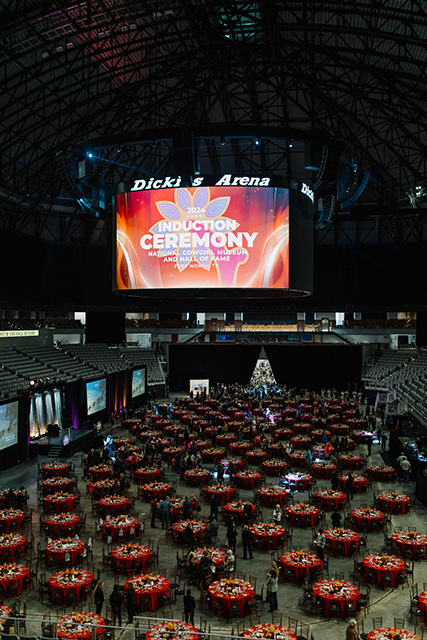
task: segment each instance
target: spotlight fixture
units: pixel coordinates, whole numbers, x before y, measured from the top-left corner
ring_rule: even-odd
[[[33,379],[30,379],[29,381],[29,385],[30,387],[34,387],[36,383],[37,382]]]
[[[255,141],[255,145],[259,146],[260,142],[260,138],[256,138]]]
[[[226,143],[226,141],[224,137],[222,137],[221,136],[220,141],[221,146],[224,146]]]

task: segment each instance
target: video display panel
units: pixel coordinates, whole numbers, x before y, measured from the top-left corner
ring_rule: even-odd
[[[117,195],[116,218],[116,290],[155,289],[289,289],[289,189],[282,187],[258,186],[221,186],[184,187],[129,191]]]
[[[134,398],[145,393],[145,369],[139,369],[132,371],[132,398]]]
[[[18,401],[15,401],[0,405],[0,451],[10,446],[17,444],[18,440]]]
[[[107,396],[106,391],[106,378],[101,379],[89,382],[86,382],[86,390],[87,412],[88,416],[102,410],[106,409],[106,400]]]

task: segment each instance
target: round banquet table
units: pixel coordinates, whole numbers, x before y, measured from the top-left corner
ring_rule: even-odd
[[[313,527],[318,523],[319,511],[316,507],[302,503],[291,505],[286,508],[290,525],[298,527]]]
[[[253,489],[257,486],[262,482],[262,477],[260,473],[251,471],[240,471],[235,474],[235,479],[236,481],[242,489]]]
[[[363,458],[355,454],[349,453],[340,454],[338,458],[339,462],[343,468],[352,469],[360,469],[363,465]]]
[[[233,469],[233,474],[234,474],[239,471],[243,468],[243,460],[239,458],[233,457],[222,458],[221,463],[224,467],[226,474],[227,472],[230,476],[230,465],[232,465]]]
[[[99,499],[103,495],[110,495],[113,489],[115,482],[113,479],[107,479],[103,480],[99,480],[92,483],[93,497]]]
[[[212,463],[221,458],[225,456],[225,450],[220,448],[216,448],[212,447],[212,448],[202,450],[201,454],[204,462],[210,462]]]
[[[124,590],[126,595],[130,583],[133,583],[134,587],[134,596],[137,613],[143,610],[143,600],[148,601],[150,611],[154,611],[163,605],[164,601],[170,598],[170,583],[166,578],[160,575],[149,574],[146,574],[130,578],[125,584]]]
[[[144,484],[152,482],[157,480],[161,475],[161,471],[159,468],[145,467],[137,467],[134,473],[135,481],[139,484]]]
[[[218,498],[219,504],[223,505],[231,501],[234,494],[234,488],[228,485],[212,485],[214,486],[209,486],[204,489],[204,496],[207,502],[210,503],[214,495]]]
[[[170,496],[171,492],[171,488],[169,484],[160,482],[153,482],[147,484],[141,485],[139,489],[142,500],[151,502],[154,499],[158,500],[163,497]]]
[[[299,583],[303,581],[305,577],[323,570],[323,565],[321,559],[315,554],[303,551],[290,551],[283,554],[280,558],[279,563],[283,572],[281,573],[285,575],[285,579]]]
[[[396,473],[394,468],[390,466],[382,465],[373,465],[368,468],[368,474],[371,479],[376,481],[385,482],[389,482],[394,481],[396,477]]]
[[[224,514],[227,518],[232,517],[235,524],[241,524],[244,520],[244,505],[247,503],[243,501],[228,502],[224,507]],[[255,515],[256,509],[255,505],[251,503],[248,504],[251,504],[252,517]]]
[[[324,532],[329,553],[332,555],[338,555],[349,556],[356,552],[359,547],[360,541],[359,534],[349,529],[335,528],[326,530]]]
[[[69,478],[57,476],[58,477],[52,477],[47,479],[42,482],[42,491],[44,495],[47,495],[58,492],[68,492],[72,491],[72,482]]]
[[[329,511],[337,509],[344,509],[346,502],[346,495],[342,492],[330,489],[326,490],[315,492],[315,505],[324,510]]]
[[[323,435],[325,432],[327,439],[327,441],[330,441],[331,436],[331,432],[327,430],[321,429],[314,429],[310,434],[313,441],[318,443],[322,442]]]
[[[51,515],[47,517],[45,521],[46,531],[49,536],[53,538],[60,537],[74,536],[78,529],[79,531],[81,520],[79,515],[70,513],[60,513],[62,514]]]
[[[372,554],[364,557],[362,561],[363,575],[363,579],[367,582],[372,583],[379,587],[396,587],[399,583],[399,575],[405,574],[405,561],[395,556],[387,555]]]
[[[276,549],[283,544],[285,535],[285,530],[282,526],[269,523],[257,523],[250,526],[250,531],[253,543],[254,546],[259,549]]]
[[[15,556],[19,557],[24,555],[27,545],[27,539],[22,535],[18,533],[7,533],[0,536],[0,562],[5,563],[3,562],[13,561]]]
[[[134,570],[145,571],[147,565],[151,559],[151,552],[150,548],[139,544],[124,544],[117,547],[111,551],[111,557],[116,571],[120,573],[124,572],[127,573]]]
[[[151,626],[145,634],[145,639],[148,640],[168,640],[198,640],[199,636],[199,633],[196,627],[188,623],[182,622],[175,622],[167,621]]]
[[[346,612],[345,605],[350,602],[355,608],[360,597],[359,591],[357,587],[348,582],[341,580],[322,580],[322,581],[315,583],[312,588],[312,592],[316,598],[320,599],[324,604],[325,617],[329,618],[329,609],[331,602],[339,604],[339,616],[342,620],[346,618]]]
[[[279,441],[289,441],[293,434],[293,431],[289,428],[282,428],[280,429],[276,429],[274,433],[276,437]]]
[[[312,476],[308,474],[299,472],[289,472],[284,477],[285,486],[292,492],[297,491],[307,491],[311,487],[312,481]]]
[[[48,513],[56,512],[57,513],[66,512],[70,512],[74,509],[75,499],[74,494],[70,493],[66,493],[58,492],[44,497],[43,502],[45,512]]]
[[[193,443],[197,451],[201,451],[200,452],[204,449],[208,449],[210,444],[208,440],[203,440],[195,438],[194,440],[193,438]],[[184,442],[184,436],[180,436],[183,440]],[[190,441],[191,439],[191,434],[190,436]]]
[[[193,520],[184,520],[179,522],[172,525],[172,537],[175,543],[183,545],[187,544],[186,543],[184,533],[187,526],[189,524],[193,532],[194,537],[197,545],[201,542],[205,536],[207,531],[207,524],[201,521]]]
[[[21,510],[15,509],[6,509],[0,511],[0,532],[4,532],[8,533],[12,531],[17,531],[21,530],[24,520],[24,514]]]
[[[244,455],[248,465],[257,466],[261,464],[267,458],[268,454],[260,449],[252,449],[254,450],[247,451]]]
[[[118,540],[126,540],[134,538],[138,534],[139,528],[139,521],[135,518],[124,515],[120,515],[111,517],[104,522],[104,532],[111,537],[114,542]]]
[[[111,466],[101,464],[99,465],[93,466],[88,469],[91,475],[91,478],[93,481],[105,479],[113,475],[113,467]]]
[[[237,440],[237,436],[233,433],[225,433],[227,434],[222,434],[217,436],[216,439],[216,444],[221,447],[228,447],[231,443],[236,441]]]
[[[411,632],[398,628],[393,628],[386,627],[373,630],[367,635],[367,640],[394,640],[396,634],[400,634],[401,640],[420,640],[418,636]]]
[[[182,516],[184,508],[184,498],[170,498],[169,501],[171,504],[170,516],[172,521],[178,520],[180,516]],[[197,502],[196,498],[191,498],[191,504],[193,509],[197,507]],[[159,508],[156,515],[161,520],[161,514]],[[156,504],[158,508],[161,502],[161,501]]]
[[[21,596],[24,589],[29,588],[30,580],[29,582],[30,572],[29,570],[25,565],[10,563],[0,565],[0,585],[2,588],[2,592],[6,597],[15,596]],[[17,591],[10,594],[11,586],[17,584]]]
[[[283,487],[270,486],[266,487],[263,487],[257,491],[261,504],[264,506],[273,507],[277,504],[282,505],[287,502],[288,496],[288,491]]]
[[[349,425],[345,424],[339,424],[335,423],[331,425],[331,430],[333,435],[341,436],[350,434],[350,429]]]
[[[234,579],[225,579],[214,582],[208,587],[208,591],[211,597],[212,605],[216,610],[219,609],[224,617],[231,617],[235,616],[243,618],[246,612],[246,603],[252,603],[254,596],[254,589],[251,584],[242,580]],[[233,604],[236,608],[236,611],[230,609]]]
[[[67,569],[51,576],[49,580],[49,587],[52,595],[57,594],[61,597],[64,604],[71,599],[76,603],[89,599],[91,591],[91,587],[94,580],[93,574],[89,571],[77,569]]]
[[[292,430],[294,434],[302,434],[300,435],[308,434],[311,432],[312,426],[310,423],[302,423],[294,422],[293,427],[292,425]]]
[[[46,543],[45,555],[61,564],[61,565],[68,564],[72,566],[82,561],[82,554],[86,544],[81,540],[74,538],[62,538]]]
[[[144,459],[144,455],[140,453],[133,452],[132,454],[125,458],[125,464],[133,470],[136,470],[138,467],[142,465]]]
[[[91,640],[93,626],[96,630],[96,635],[99,635],[105,632],[105,620],[100,616],[91,612],[73,612],[57,618],[57,638],[65,640]]]
[[[301,468],[305,468],[307,467],[307,463],[306,452],[304,451],[295,451],[289,455],[288,460],[288,466],[292,467]]]
[[[184,476],[184,480],[187,485],[192,487],[196,487],[203,486],[209,483],[211,476],[211,472],[205,469],[197,468],[185,471]]]
[[[366,477],[358,475],[353,474],[353,489],[354,493],[361,493],[367,491],[367,486],[368,482]],[[344,491],[346,490],[346,486],[348,475],[344,475],[339,478],[339,482],[341,490]]]
[[[324,460],[320,460],[322,461],[317,461],[313,463],[311,468],[313,475],[317,478],[327,478],[325,479],[331,478],[334,473],[335,473],[337,468],[336,465],[330,462]]]
[[[378,496],[378,507],[394,515],[401,514],[407,514],[410,510],[410,498],[404,494],[392,493],[383,493]]]
[[[306,450],[310,448],[312,441],[310,437],[308,436],[298,435],[291,438],[291,442],[295,449],[302,450]]]
[[[234,443],[230,443],[229,448],[230,453],[234,456],[244,456],[250,449],[250,444],[247,442],[232,442]]]
[[[256,638],[282,640],[296,640],[296,635],[289,629],[283,626],[275,624],[259,624],[249,628],[244,632],[243,637],[245,639]]]
[[[211,559],[213,563],[216,567],[223,567],[225,563],[226,553],[220,550],[213,548],[199,548],[194,550],[196,558],[196,565],[198,565],[203,555],[204,551],[208,551],[210,553]]]
[[[66,463],[51,462],[53,463],[48,463],[42,466],[41,470],[42,476],[46,478],[51,477],[64,476],[68,475],[69,471],[69,467]]]
[[[427,619],[427,591],[422,591],[418,596],[418,605],[420,609],[424,614],[424,619],[426,623]]]
[[[104,497],[98,501],[98,506],[101,512],[105,515],[111,515],[126,514],[129,510],[129,500],[127,497],[114,495],[112,496]]]
[[[355,440],[357,444],[368,444],[370,441],[372,444],[373,437],[373,433],[372,433],[368,431],[357,429],[358,430],[353,430],[352,436]]]
[[[391,535],[391,542],[393,550],[406,558],[410,557],[414,560],[423,559],[427,559],[427,535],[415,532],[408,531],[404,532],[397,532]]]
[[[8,617],[12,614],[12,607],[7,606],[3,605],[0,605],[0,623],[3,627],[4,626]]]
[[[169,462],[173,462],[172,461],[177,455],[178,454],[183,454],[185,450],[186,449],[182,446],[171,446],[164,448],[162,454],[163,459]]]
[[[163,430],[163,434],[167,437],[174,437],[175,433],[179,434],[183,432],[183,427],[179,425],[167,425]],[[159,426],[158,424],[157,422],[157,426]]]
[[[283,460],[271,459],[269,460],[265,460],[262,464],[262,469],[266,475],[271,476],[279,476],[283,475],[287,468],[287,463]]]
[[[119,437],[115,437],[112,439],[112,443],[114,448],[118,448],[122,446],[129,445],[131,444],[131,439],[123,436],[117,436]]]
[[[350,516],[351,526],[357,530],[355,531],[364,531],[364,530],[373,532],[384,529],[384,513],[376,509],[364,508],[360,508],[351,511]]]

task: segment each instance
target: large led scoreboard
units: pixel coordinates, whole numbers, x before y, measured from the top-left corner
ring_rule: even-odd
[[[313,217],[313,194],[308,185],[265,177],[234,176],[227,174],[216,178],[195,177],[189,186],[183,186],[181,178],[166,177],[162,179],[136,180],[133,185],[124,188],[116,195],[115,276],[115,289],[120,292],[183,291],[193,290],[194,295],[207,295],[221,290],[223,294],[248,296],[269,294],[274,290],[285,295],[308,295],[312,288]]]

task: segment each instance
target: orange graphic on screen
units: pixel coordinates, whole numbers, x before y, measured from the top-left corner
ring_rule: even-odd
[[[119,194],[117,198],[117,289],[210,288],[289,288],[289,202],[287,189],[264,187],[226,187],[222,186],[139,191]]]

